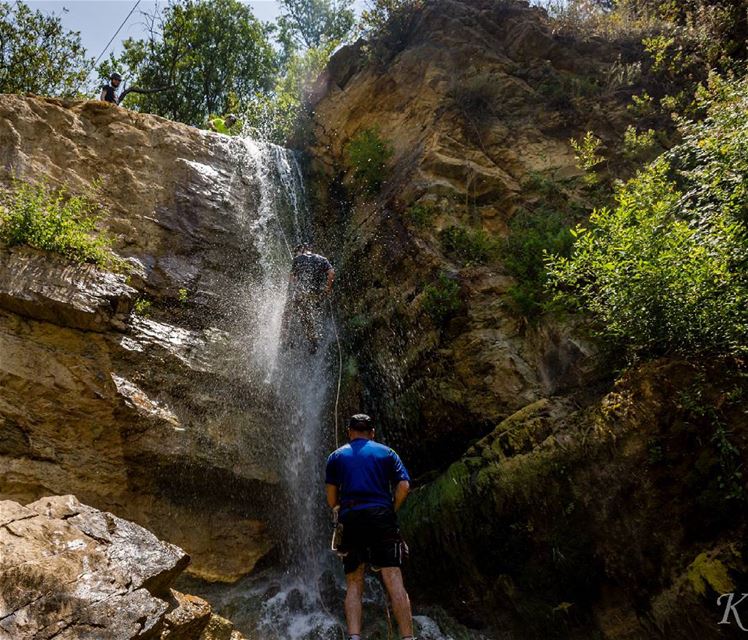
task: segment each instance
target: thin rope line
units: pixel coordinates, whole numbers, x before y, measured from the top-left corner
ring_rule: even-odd
[[[113,41],[119,33],[136,9],[142,0],[137,0],[132,8],[102,51],[87,74],[86,79],[90,76],[91,72],[95,70],[96,66],[106,52]]]
[[[335,443],[336,449],[339,448],[339,425],[338,418],[342,376],[342,369],[343,363],[342,350],[333,311],[332,300],[328,299],[331,321],[337,345],[338,353],[338,376],[336,396],[334,411],[335,439]]]

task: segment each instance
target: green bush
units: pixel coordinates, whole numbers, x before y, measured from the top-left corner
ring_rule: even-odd
[[[632,179],[618,189],[615,208],[594,211],[587,228],[577,228],[573,254],[568,258],[556,255],[549,260],[552,283],[561,299],[593,314],[603,335],[623,345],[632,356],[676,353],[687,357],[699,354],[744,354],[748,349],[746,338],[748,327],[748,121],[744,116],[748,97],[748,77],[728,82],[715,78],[697,97],[697,106],[705,116],[701,121],[680,121],[683,143],[649,164]]]
[[[65,189],[53,190],[42,184],[34,185],[18,181],[14,183],[14,189],[3,194],[0,209],[0,240],[8,246],[25,245],[60,254],[75,262],[82,263],[86,262],[109,268],[123,268],[124,262],[110,251],[111,238],[96,228],[100,217],[100,206],[84,195],[69,195]]]
[[[461,311],[463,307],[463,302],[460,293],[461,289],[458,281],[445,273],[441,273],[436,281],[424,287],[424,295],[423,308],[435,324],[441,326]]]
[[[504,266],[517,282],[509,291],[509,295],[518,311],[526,318],[531,318],[543,312],[547,302],[547,272],[544,260],[547,253],[568,257],[573,243],[573,239],[567,218],[559,212],[542,207],[534,211],[520,210],[515,214],[510,223],[510,234],[502,242],[501,255]]]
[[[498,242],[482,229],[475,229],[456,226],[450,226],[440,231],[440,239],[444,252],[451,257],[466,264],[486,264],[497,257],[498,247]]]
[[[361,14],[361,29],[365,32],[368,41],[365,49],[370,58],[381,63],[385,62],[404,49],[408,40],[408,36],[417,18],[425,4],[425,0],[370,0],[368,8]]]
[[[410,206],[406,212],[406,220],[410,221],[415,226],[422,229],[429,227],[431,225],[438,214],[436,207],[428,204],[415,204]]]
[[[250,131],[254,131],[261,138],[283,145],[302,139],[309,134],[311,123],[311,110],[308,105],[309,97],[315,82],[327,63],[338,42],[332,41],[314,48],[292,53],[285,66],[284,72],[277,77],[272,91],[258,90],[249,100],[243,114]]]
[[[133,309],[135,314],[144,317],[150,317],[150,315],[152,304],[150,301],[144,298],[138,298],[135,303]]]
[[[359,189],[370,194],[375,194],[379,192],[386,177],[387,163],[393,153],[390,144],[381,138],[378,128],[374,127],[360,131],[348,144],[346,150],[348,168],[352,173],[354,182]]]

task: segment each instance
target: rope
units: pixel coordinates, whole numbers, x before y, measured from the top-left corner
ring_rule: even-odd
[[[341,388],[343,359],[341,346],[336,324],[333,311],[331,298],[328,300],[330,311],[330,316],[334,334],[336,340],[338,353],[338,375],[336,397],[334,411],[335,445],[336,449],[339,448],[339,420],[338,416],[339,412],[339,404]]]
[[[102,51],[89,71],[86,77],[87,78],[95,68],[114,40],[136,9],[142,0],[137,0],[132,8]]]

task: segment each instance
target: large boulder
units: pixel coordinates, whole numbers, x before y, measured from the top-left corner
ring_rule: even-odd
[[[44,498],[24,506],[12,501],[0,501],[0,637],[12,639],[119,640],[158,638],[173,640],[197,640],[211,637],[207,632],[212,616],[210,607],[203,599],[184,595],[169,588],[190,561],[183,549],[159,539],[138,525],[80,503],[73,495]]]

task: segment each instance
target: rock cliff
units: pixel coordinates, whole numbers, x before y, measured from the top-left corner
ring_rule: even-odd
[[[355,357],[348,369],[363,380],[367,403],[385,419],[388,436],[423,472],[449,461],[454,449],[486,433],[503,417],[549,393],[559,393],[589,381],[595,369],[593,345],[557,322],[527,323],[513,306],[509,292],[516,281],[499,261],[488,267],[446,252],[439,233],[451,227],[481,230],[495,238],[507,237],[510,227],[551,203],[573,223],[573,210],[587,207],[587,198],[569,139],[592,129],[615,141],[628,123],[624,102],[628,80],[616,74],[627,65],[626,51],[602,42],[579,42],[553,34],[543,11],[520,2],[442,0],[428,3],[397,30],[395,44],[386,39],[367,54],[361,43],[342,49],[333,58],[315,97],[310,167],[321,239],[341,265],[341,312],[347,317],[346,340]],[[358,191],[347,165],[346,145],[361,131],[373,128],[392,149],[381,193],[373,197]],[[429,318],[424,292],[442,273],[458,284],[462,310],[443,328]],[[425,224],[419,224],[414,211],[431,215]]]
[[[96,102],[72,103],[6,95],[0,97],[0,162],[3,181],[44,179],[52,186],[64,185],[75,194],[95,189],[104,213],[102,224],[115,239],[115,251],[130,263],[129,274],[111,274],[90,265],[76,265],[54,255],[23,248],[0,251],[0,496],[27,503],[50,493],[73,493],[85,502],[133,520],[188,550],[193,558],[192,572],[205,578],[233,580],[247,572],[272,546],[265,505],[278,480],[266,433],[271,406],[242,360],[248,321],[246,288],[258,267],[257,238],[251,227],[259,215],[261,166],[252,164],[242,143],[150,116],[144,116]],[[137,300],[147,312],[133,311]]]
[[[172,590],[171,584],[189,563],[189,558],[182,549],[158,539],[142,527],[82,504],[74,496],[56,496],[42,499],[25,506],[13,501],[0,501],[0,637],[15,640],[22,638],[79,640],[85,638],[128,640],[138,638],[181,640],[241,640],[242,636],[212,612],[207,601]]]
[[[636,88],[637,47],[555,34],[544,12],[523,2],[433,0],[396,22],[381,40],[342,48],[333,58],[315,93],[309,171],[317,205],[316,223],[320,239],[342,267],[340,309],[348,358],[344,373],[345,403],[374,413],[383,436],[421,476],[401,518],[412,552],[409,578],[418,600],[447,606],[463,622],[499,638],[599,637],[609,639],[721,637],[737,629],[720,627],[716,596],[745,586],[745,482],[739,468],[748,460],[744,381],[734,363],[691,364],[663,361],[631,369],[613,386],[616,365],[569,317],[524,318],[510,292],[518,282],[502,253],[488,261],[464,259],[444,242],[444,231],[456,226],[503,242],[533,216],[563,215],[569,225],[584,219],[595,199],[579,172],[569,140],[593,129],[611,149],[619,145],[631,117],[625,105]],[[347,146],[363,131],[373,131],[391,148],[380,191],[373,193],[357,185]],[[441,324],[428,314],[429,292],[443,278],[457,285],[452,316]]]

